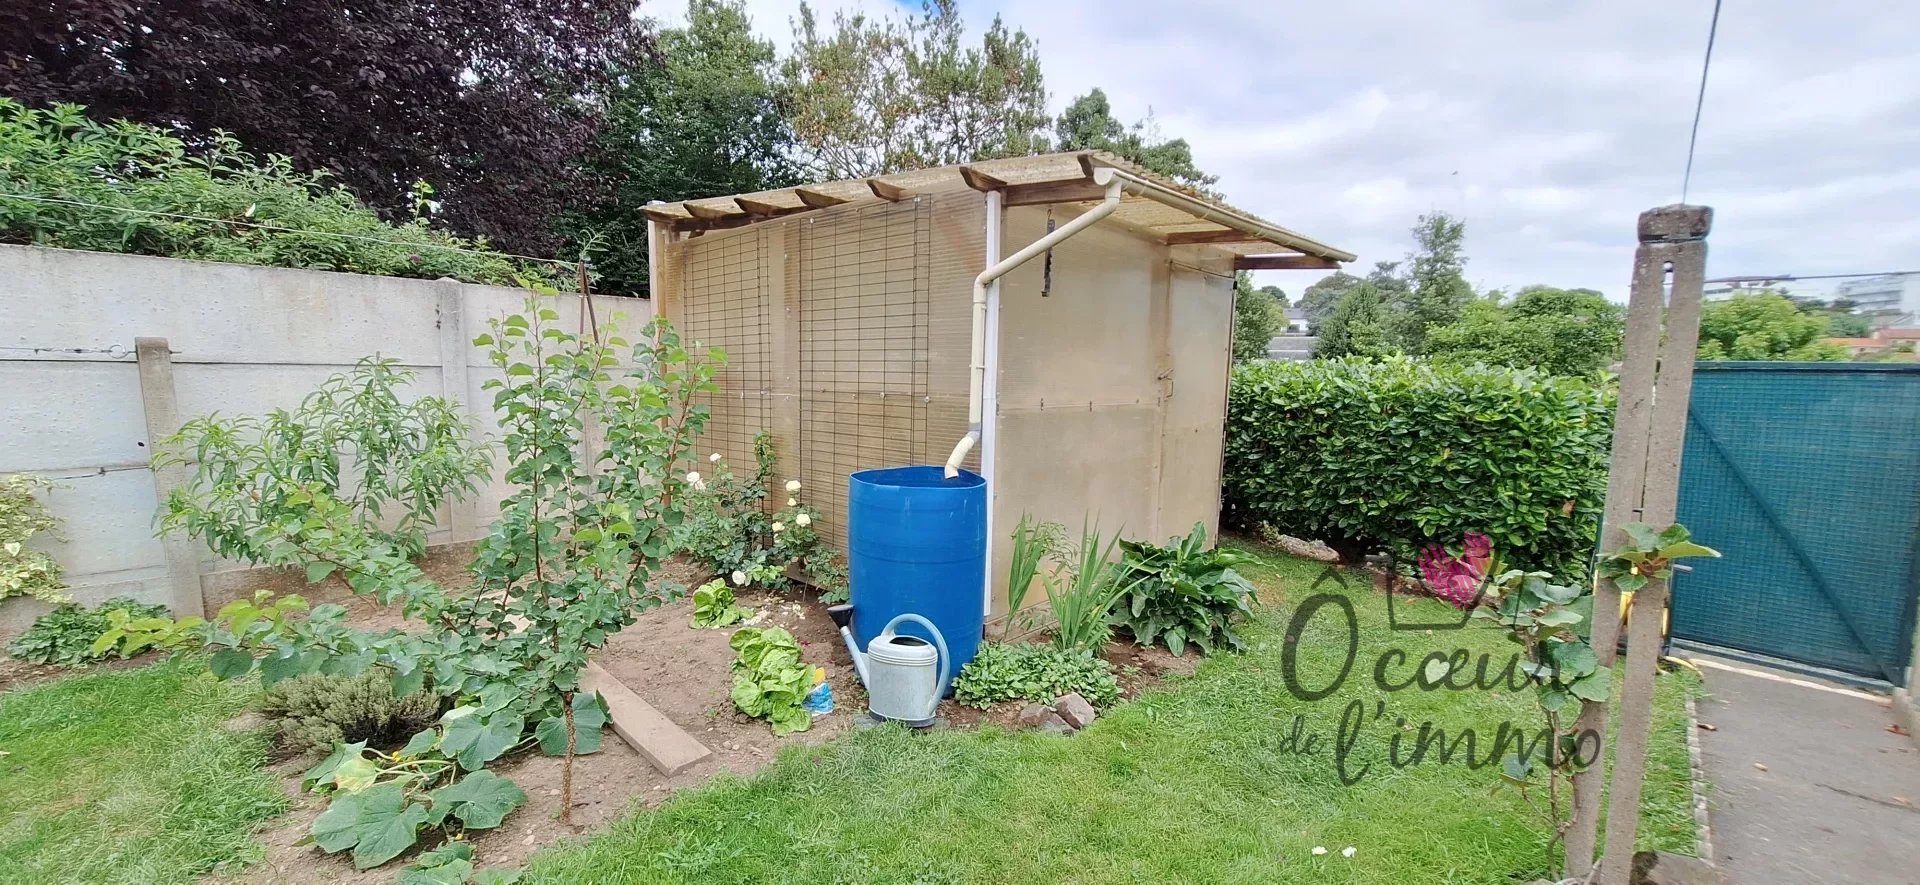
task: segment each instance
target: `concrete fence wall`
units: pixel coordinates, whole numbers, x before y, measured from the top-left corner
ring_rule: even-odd
[[[172,432],[183,419],[208,413],[253,414],[294,406],[319,383],[372,353],[395,359],[415,373],[413,388],[418,395],[442,395],[466,404],[476,432],[496,430],[482,382],[500,374],[470,342],[493,319],[521,309],[528,293],[512,288],[0,245],[0,474],[32,471],[56,482],[43,499],[62,523],[63,540],[36,542],[63,564],[71,595],[88,604],[120,594],[186,608],[244,595],[251,578],[244,564],[220,560],[196,542],[155,538],[156,503],[178,476],[158,475],[148,467],[154,440]],[[496,483],[442,513],[428,539],[434,545],[482,537],[506,490]],[[615,327],[631,341],[651,314],[647,301],[595,296],[601,328]],[[17,633],[46,607],[32,599],[0,600],[0,638]],[[567,331],[579,328],[580,302],[576,295],[549,299]]]

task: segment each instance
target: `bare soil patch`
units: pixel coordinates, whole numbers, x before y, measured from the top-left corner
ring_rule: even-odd
[[[119,670],[143,667],[159,661],[162,656],[156,653],[148,652],[125,659],[112,659],[78,668],[73,668],[32,663],[7,656],[0,649],[0,692],[23,689],[42,682],[104,670]]]

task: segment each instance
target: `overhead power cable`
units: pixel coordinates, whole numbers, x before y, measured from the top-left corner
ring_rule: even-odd
[[[1685,205],[1690,185],[1690,180],[1701,117],[1704,104],[1704,96],[1711,64],[1712,53],[1717,33],[1717,24],[1721,9],[1721,0],[1715,0],[1703,61],[1695,109],[1689,141],[1681,198],[1680,202]]]

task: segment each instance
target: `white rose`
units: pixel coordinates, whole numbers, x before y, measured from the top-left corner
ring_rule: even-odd
[[[803,512],[796,515],[794,518],[796,524],[804,527],[810,524],[811,520],[810,516],[807,513]]]
[[[685,476],[685,482],[696,485],[701,482],[701,474],[696,471],[694,472],[688,472]]]
[[[747,583],[747,576],[742,570],[734,570],[731,575],[733,582],[738,586],[745,586]]]
[[[789,480],[785,486],[786,490],[791,493],[799,491],[802,487],[800,481],[796,480]]]
[[[797,506],[797,501],[794,497],[789,497],[786,503],[788,507],[792,507]]]
[[[772,532],[777,533],[781,532],[785,527],[783,522],[776,521],[772,523],[771,528]]]
[[[713,463],[719,463],[722,459],[722,454],[715,452],[709,456],[709,461]]]

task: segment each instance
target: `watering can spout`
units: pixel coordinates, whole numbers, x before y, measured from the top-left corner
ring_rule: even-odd
[[[863,686],[867,684],[868,678],[867,655],[858,645],[851,631],[852,605],[843,603],[827,607],[827,612],[835,624],[842,639],[848,650],[854,664],[857,675]]]

